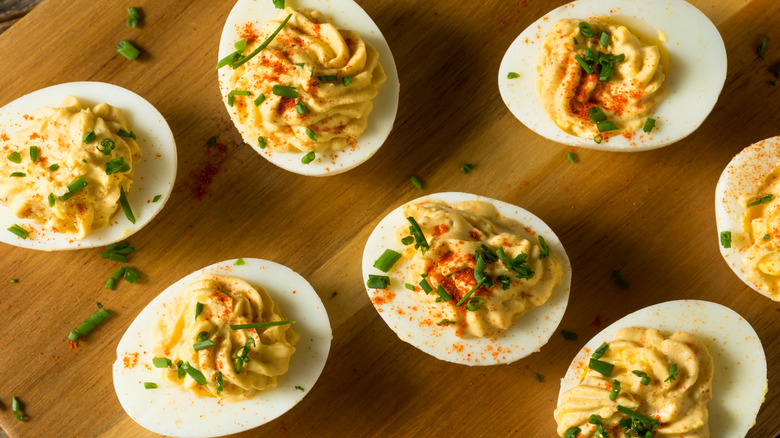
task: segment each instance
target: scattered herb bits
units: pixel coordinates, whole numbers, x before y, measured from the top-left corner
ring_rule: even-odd
[[[413,175],[412,176],[410,179],[411,182],[417,189],[422,190],[423,188],[423,184],[422,182],[417,176]]]
[[[387,288],[390,284],[390,278],[387,276],[369,274],[369,278],[366,283],[369,288],[376,289],[383,289]]]
[[[315,160],[316,156],[315,152],[314,151],[310,151],[302,157],[301,162],[303,164],[309,164]]]
[[[462,172],[465,174],[467,174],[475,167],[474,164],[467,163],[462,165]]]
[[[296,385],[295,388],[295,390],[299,390],[299,391],[303,392],[305,391],[303,387],[301,386]]]
[[[676,380],[678,373],[678,369],[677,364],[671,364],[669,367],[669,377],[664,381],[666,382],[670,382]]]
[[[619,286],[624,289],[629,289],[630,285],[627,281],[626,282],[621,271],[614,271],[613,275],[618,286]]]
[[[515,79],[520,77],[520,74],[515,72],[509,72],[507,75],[507,79]]]
[[[643,132],[647,133],[651,132],[654,128],[656,121],[654,118],[648,118],[645,123],[643,127]]]
[[[152,362],[154,367],[159,368],[169,368],[172,366],[172,362],[170,359],[166,358],[162,357],[164,358],[153,358]]]
[[[14,234],[23,239],[27,239],[29,235],[29,232],[20,226],[16,224],[15,224],[10,227],[7,230]]]
[[[562,330],[561,333],[562,337],[566,340],[577,340],[578,336],[575,332],[571,332],[564,330]]]
[[[378,269],[386,273],[390,271],[395,264],[403,255],[391,249],[386,249],[382,255],[374,262],[373,266]]]
[[[236,69],[254,57],[269,45],[287,23],[293,14],[289,14],[285,19],[268,38],[247,56],[241,57],[240,52],[235,52],[219,62],[218,69],[226,65],[230,64],[233,69]]]
[[[564,432],[563,438],[576,438],[580,435],[581,431],[581,429],[577,427],[571,427]]]
[[[567,160],[571,163],[575,163],[576,161],[575,156],[573,152],[568,152],[567,155]]]
[[[20,152],[13,152],[8,155],[7,159],[12,162],[19,164],[21,163],[22,159],[21,154],[18,153]]]
[[[764,34],[760,43],[757,49],[758,56],[762,58],[764,58],[765,53],[768,45],[769,37],[765,34]]]
[[[621,386],[620,382],[617,380],[613,380],[611,390],[609,396],[609,400],[614,401],[618,398],[620,392]]]
[[[127,219],[133,224],[136,224],[136,219],[133,213],[130,205],[128,201],[123,187],[120,187],[120,196],[119,201]]]
[[[238,258],[234,263],[235,266],[238,266],[245,265],[245,261],[242,258]]]
[[[750,207],[770,202],[774,199],[774,195],[772,194],[766,194],[760,196],[753,201],[747,204],[749,205],[746,206]]]
[[[541,375],[537,373],[533,373],[533,377],[539,382],[542,383],[543,381],[543,379]]]
[[[731,231],[722,231],[720,234],[721,247],[728,249],[731,248],[732,235]]]
[[[286,325],[295,323],[295,321],[286,321],[271,321],[261,322],[242,324],[229,325],[232,330],[251,329],[262,328],[274,326]],[[252,337],[248,339],[253,341]]]
[[[343,86],[349,86],[352,82],[352,77],[350,76],[344,76],[342,79]]]
[[[17,397],[13,395],[12,399],[12,403],[11,407],[13,412],[15,416],[18,421],[25,421],[26,417],[24,413],[22,412],[21,407],[21,403]]]
[[[155,203],[159,201],[161,198],[163,196],[158,194],[153,197],[152,202]]]
[[[308,128],[305,131],[305,133],[309,139],[310,139],[315,142],[319,141],[318,140],[318,138],[316,134],[312,129]]]
[[[578,25],[580,31],[582,35],[586,38],[591,38],[595,37],[595,33],[590,24],[586,22],[580,22]]]
[[[118,53],[125,57],[127,59],[131,61],[137,59],[140,54],[140,50],[138,49],[126,40],[121,40],[115,47]]]
[[[144,384],[145,389],[154,389],[158,388],[158,385],[156,383],[150,382],[144,382],[143,386]]]
[[[610,377],[614,369],[614,365],[600,360],[591,358],[589,361],[589,368],[607,377]]]
[[[69,333],[68,338],[71,341],[76,341],[81,337],[85,337],[106,319],[111,315],[104,307],[100,307],[97,311]]]
[[[127,10],[129,15],[126,21],[128,27],[136,28],[141,18],[138,8],[134,7],[131,7]]]

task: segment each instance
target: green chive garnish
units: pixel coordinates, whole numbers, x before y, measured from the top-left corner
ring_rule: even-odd
[[[305,131],[306,134],[312,141],[317,142],[318,140],[318,138],[315,132],[311,129],[307,128]]]
[[[22,172],[13,172],[9,175],[12,177],[26,177],[26,174]]]
[[[350,76],[345,76],[342,78],[343,86],[349,86],[352,82],[352,77]]]
[[[404,286],[409,290],[414,291],[416,289],[414,285],[407,283],[405,283]]]
[[[591,121],[595,123],[601,122],[607,120],[607,116],[602,109],[596,106],[592,106],[592,107],[588,109],[588,114]]]
[[[31,161],[36,162],[38,161],[39,157],[38,152],[39,154],[39,150],[38,146],[30,146],[29,151],[29,153]]]
[[[124,129],[119,129],[117,133],[117,136],[122,137],[132,138],[133,140],[137,139],[136,135],[132,130],[129,132],[122,130]]]
[[[437,323],[438,326],[445,326],[450,324],[454,324],[454,321],[444,318]]]
[[[296,87],[277,85],[273,85],[272,90],[273,94],[281,97],[292,98],[296,99],[299,97],[299,93]]]
[[[451,298],[450,294],[446,291],[442,285],[438,285],[437,289],[436,291],[439,296],[441,300],[446,302],[451,300]]]
[[[268,321],[266,322],[262,322],[243,324],[230,325],[230,328],[234,330],[246,329],[261,328],[267,327],[274,326],[286,325],[295,323],[295,321]]]
[[[722,231],[720,234],[720,238],[722,247],[727,249],[731,247],[731,241],[732,235],[730,231]]]
[[[106,175],[111,175],[115,173],[122,173],[127,172],[131,170],[130,164],[125,161],[123,157],[120,156],[106,162],[105,167],[105,171]]]
[[[482,297],[475,296],[475,297],[470,298],[465,308],[469,311],[478,311],[481,306],[483,300]]]
[[[620,392],[621,386],[620,382],[617,380],[613,380],[612,385],[611,391],[609,395],[609,400],[614,401],[618,398]]]
[[[289,14],[285,19],[273,33],[259,46],[252,52],[248,55],[232,63],[232,67],[235,69],[242,65],[251,59],[259,53],[266,47],[268,46],[275,37],[282,29],[286,24],[292,16],[294,14]]]
[[[319,75],[321,76],[317,76],[319,82],[337,82],[338,80],[338,76],[334,75]]]
[[[200,385],[205,385],[207,382],[205,377],[202,372],[191,366],[189,362],[185,362],[182,367],[187,374]]]
[[[280,9],[284,9],[285,7],[285,0],[273,0],[273,5],[274,3],[275,8]]]
[[[640,384],[644,386],[646,386],[650,384],[652,380],[645,372],[637,370],[632,370],[632,374],[636,376],[641,378]]]
[[[643,127],[643,131],[647,133],[651,132],[653,129],[655,125],[655,119],[653,118],[648,118],[645,123]]]
[[[764,34],[761,42],[758,47],[757,51],[759,56],[764,59],[764,55],[768,44],[769,38],[766,34]]]
[[[610,377],[614,369],[614,365],[606,362],[600,361],[601,360],[591,358],[589,362],[589,368],[607,377]]]
[[[132,223],[135,224],[136,220],[133,213],[130,205],[128,201],[125,193],[123,187],[120,186],[120,196],[119,201],[127,219]]]
[[[12,396],[12,403],[11,407],[14,414],[18,421],[25,421],[25,416],[20,407],[21,404],[19,400],[16,396]]]
[[[19,237],[26,240],[29,235],[29,232],[20,226],[16,224],[15,224],[10,227],[7,230],[11,232]]]
[[[575,163],[575,156],[573,152],[568,152],[567,155],[567,160],[572,163]]]
[[[586,62],[580,55],[575,55],[575,60],[579,63],[583,70],[588,74],[592,74],[593,72],[593,67]]]
[[[256,107],[263,103],[265,99],[265,95],[264,94],[260,94],[254,101],[254,104]]]
[[[412,176],[410,179],[411,182],[416,188],[421,190],[423,187],[422,181],[417,177],[418,176],[413,175]]]
[[[215,341],[209,340],[204,340],[193,345],[193,350],[198,351],[212,347],[217,345]]]
[[[755,200],[747,205],[749,207],[769,202],[773,200],[774,196],[773,194],[767,194],[759,196],[756,200]]]
[[[260,148],[261,149],[265,149],[267,145],[266,144],[265,138],[263,136],[259,136],[258,139],[258,145]]]
[[[104,308],[100,307],[97,311],[69,333],[68,338],[71,341],[77,341],[79,337],[85,337],[108,317],[110,316],[109,312]]]
[[[610,42],[610,34],[605,31],[602,31],[599,40],[600,44],[605,48],[607,48]]]
[[[245,265],[245,261],[242,258],[238,258],[234,263],[235,266],[238,266]]]
[[[402,256],[402,254],[395,251],[391,249],[386,249],[382,255],[377,259],[373,265],[376,268],[386,273],[389,271]]]
[[[643,422],[651,425],[655,428],[660,427],[660,422],[650,417],[643,415],[621,405],[618,405],[617,408],[618,412],[622,413],[630,417]]]
[[[140,52],[136,47],[126,40],[121,40],[115,47],[118,52],[130,61],[135,60],[139,56]]]
[[[104,155],[108,155],[112,152],[111,151],[115,149],[115,143],[113,140],[109,139],[105,139],[100,142],[100,144],[95,148]]]
[[[539,382],[542,383],[543,381],[542,376],[537,373],[533,373],[533,377]]]
[[[474,164],[467,163],[462,165],[462,171],[464,174],[468,174],[474,167]]]
[[[509,72],[507,75],[507,79],[513,79],[521,77],[519,76],[521,75],[515,72]]]
[[[19,281],[19,279],[12,279],[8,282],[11,283],[18,283]]]
[[[7,159],[10,161],[18,164],[21,163],[22,159],[21,154],[20,154],[17,152],[13,152],[8,155]]]
[[[669,376],[665,381],[665,382],[669,382],[675,380],[676,380],[678,372],[677,368],[677,364],[671,364],[669,367]]]
[[[603,139],[603,135],[601,134],[597,134],[593,139],[596,144],[600,144],[601,143]]]
[[[429,248],[428,242],[426,240],[421,228],[414,218],[410,216],[411,217],[407,217],[407,220],[410,224],[410,233],[415,239],[415,249],[419,248],[423,256]]]
[[[504,290],[508,290],[511,285],[511,281],[510,277],[505,275],[502,275],[498,277],[499,282],[502,284],[502,289]]]
[[[140,14],[137,8],[135,7],[131,7],[127,10],[129,15],[126,21],[127,26],[130,27],[135,28],[140,20]]]
[[[401,242],[402,244],[407,245],[414,243],[414,237],[410,236],[407,236],[403,238],[402,237]]]
[[[565,330],[561,330],[561,334],[564,339],[567,340],[577,340],[578,337],[576,333],[574,332],[570,332]]]
[[[772,237],[769,234],[765,234],[763,237],[764,242],[765,241],[767,241]]]
[[[369,288],[376,289],[383,289],[387,288],[390,284],[390,280],[388,276],[384,276],[369,274],[369,278],[366,283]]]
[[[579,22],[578,26],[582,35],[587,38],[591,38],[595,36],[595,33],[590,24],[586,22]]]
[[[295,106],[296,112],[301,115],[305,115],[308,113],[308,109],[305,103],[301,99]]]
[[[96,135],[94,131],[89,131],[83,135],[82,140],[83,143],[90,143],[96,139]]]
[[[617,130],[618,129],[616,125],[615,126],[612,122],[606,121],[602,121],[604,122],[599,122],[596,124],[599,131],[600,132],[604,132]]]
[[[247,42],[247,38],[244,38],[234,43],[234,47],[239,53],[244,51],[246,48]]]
[[[48,167],[49,170],[51,171],[55,171],[60,168],[59,164],[55,163]]]
[[[221,394],[224,388],[223,376],[221,372],[219,371],[218,371],[216,379],[217,383],[217,395]]]
[[[315,152],[314,151],[310,151],[302,157],[301,162],[303,164],[308,164],[315,160],[316,156]]]
[[[609,347],[609,343],[603,342],[600,347],[597,348],[594,352],[591,357],[593,359],[599,359],[605,354]]]
[[[88,184],[82,177],[78,177],[72,182],[68,186],[68,192],[61,197],[62,200],[68,200],[79,192],[87,186]]]
[[[228,93],[227,97],[227,101],[228,105],[232,107],[234,103],[234,96],[251,96],[251,92],[246,90],[232,90]]]
[[[432,286],[431,286],[425,278],[423,278],[419,284],[421,288],[426,294],[430,294],[433,290]]]
[[[577,436],[581,433],[581,429],[577,427],[571,427],[565,431],[563,438],[577,438]]]
[[[621,271],[615,271],[613,275],[614,275],[617,284],[624,289],[629,289],[630,285],[628,282],[626,282]]]
[[[197,302],[196,304],[195,315],[196,320],[204,308],[204,304],[200,302]]]
[[[124,278],[127,281],[131,283],[135,283],[141,278],[141,274],[129,267],[125,267]]]
[[[158,385],[156,383],[150,382],[144,382],[143,386],[144,384],[145,389],[154,389],[158,388]]]
[[[163,358],[153,358],[152,362],[155,368],[168,368],[172,366],[172,362],[170,359],[162,357]]]
[[[235,51],[221,59],[220,60],[217,65],[217,69],[219,69],[229,64],[233,64],[241,58],[241,56],[240,52],[236,51]]]
[[[152,202],[155,203],[159,201],[161,198],[163,196],[158,194],[153,197]]]
[[[546,241],[543,236],[539,235],[538,238],[542,250],[539,255],[539,260],[542,260],[548,256],[549,256],[550,252],[549,246],[547,245]]]

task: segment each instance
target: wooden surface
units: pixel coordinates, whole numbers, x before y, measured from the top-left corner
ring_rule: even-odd
[[[126,1],[46,0],[0,37],[0,106],[36,89],[63,82],[89,80],[111,82],[139,93],[155,105],[170,123],[179,145],[179,173],[174,195],[159,217],[130,240],[138,250],[129,263],[146,275],[138,285],[123,283],[113,292],[102,287],[117,265],[99,257],[99,250],[45,253],[3,246],[0,261],[0,425],[13,437],[65,435],[73,436],[134,437],[151,435],[126,416],[114,394],[111,376],[116,344],[129,323],[152,298],[182,276],[217,261],[235,257],[260,257],[283,263],[307,277],[325,302],[335,332],[330,357],[320,381],[300,404],[282,417],[242,436],[480,436],[552,437],[556,426],[552,416],[560,380],[574,354],[599,328],[643,306],[678,298],[706,299],[727,305],[748,319],[760,336],[768,357],[769,391],[750,438],[775,437],[780,431],[780,306],[745,287],[719,256],[713,207],[715,183],[731,156],[755,141],[778,134],[780,89],[768,69],[780,61],[780,3],[773,0],[693,0],[718,26],[728,49],[729,73],[718,105],[700,129],[681,143],[657,151],[629,154],[576,150],[577,163],[566,161],[567,148],[543,139],[520,124],[502,104],[495,80],[502,55],[519,31],[564,1],[358,0],[383,31],[396,57],[402,89],[396,126],[385,145],[369,162],[344,174],[323,179],[297,176],[272,166],[242,142],[229,121],[219,95],[215,65],[220,31],[233,0],[145,0],[133,2],[145,12],[144,26],[133,30],[125,27]],[[580,334],[574,343],[556,336],[538,353],[509,366],[472,368],[441,362],[400,341],[378,316],[364,290],[360,266],[363,244],[374,226],[389,210],[417,196],[438,191],[467,191],[500,199],[529,209],[548,223],[562,239],[573,264],[572,294],[561,328]],[[68,332],[94,310],[94,301],[100,301],[115,315],[75,351],[63,341]],[[204,200],[191,196],[193,176],[209,162],[218,162],[221,168]],[[136,63],[123,60],[112,46],[126,37],[146,52]],[[20,395],[30,420],[18,423],[9,410],[11,395]],[[223,158],[209,156],[205,141],[215,134],[229,149]],[[765,62],[754,54],[763,32],[771,36]],[[613,270],[621,270],[631,286],[627,291],[614,284]],[[414,173],[426,183],[423,191],[416,190],[408,181]],[[477,163],[470,175],[461,174],[461,164]],[[533,379],[534,371],[544,376],[544,384]]]

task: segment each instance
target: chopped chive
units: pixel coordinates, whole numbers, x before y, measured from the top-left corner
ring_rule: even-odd
[[[769,202],[773,200],[774,196],[773,194],[767,194],[759,196],[756,200],[755,200],[747,205],[749,207]]]
[[[98,146],[96,146],[96,149],[104,155],[109,155],[115,148],[115,143],[113,140],[109,139],[105,139],[100,142]]]
[[[614,369],[614,365],[606,362],[600,361],[601,360],[591,358],[589,362],[589,368],[607,377],[610,377]]]
[[[224,388],[224,384],[222,372],[218,371],[216,379],[217,383],[217,395],[220,395]]]
[[[475,286],[456,303],[456,307],[460,307],[463,303],[467,302],[473,293],[481,287],[485,282],[486,277],[483,277]],[[449,300],[444,300],[447,301]]]
[[[234,47],[238,53],[242,52],[246,49],[247,43],[247,38],[244,38],[234,43]]]
[[[576,37],[571,38],[573,39],[573,43],[574,45],[578,45],[579,43],[579,42],[576,38]]]
[[[286,325],[295,323],[295,321],[269,321],[265,322],[262,322],[243,324],[230,325],[230,328],[234,330],[247,329],[260,328],[274,326]]]
[[[55,163],[48,167],[49,170],[51,171],[55,171],[60,168],[59,164]]]
[[[129,16],[128,17],[126,21],[127,26],[135,28],[140,20],[140,14],[137,8],[135,7],[130,7],[127,11]]]
[[[9,154],[7,158],[8,160],[15,163],[20,164],[22,160],[21,154],[20,154],[17,152],[13,152]]]
[[[390,280],[388,276],[384,276],[369,274],[369,278],[366,283],[369,288],[376,289],[383,289],[387,288],[390,284]]]
[[[772,237],[768,234],[765,234],[762,239],[765,241],[767,241]]]
[[[318,138],[315,132],[311,129],[307,128],[305,131],[306,134],[312,141],[317,142],[318,140]]]
[[[178,379],[180,379],[180,380],[185,378],[187,373],[186,372],[183,367],[184,361],[180,360],[176,363],[177,375]]]
[[[110,277],[114,279],[114,280],[118,280],[122,278],[124,276],[126,269],[125,267],[121,267]]]
[[[261,149],[265,149],[266,147],[266,142],[264,137],[263,136],[259,136],[258,139],[258,145],[260,148]]]
[[[410,179],[411,183],[418,189],[422,190],[423,186],[422,182],[417,176],[413,175],[412,176]]]
[[[299,97],[299,93],[296,87],[291,86],[275,85],[272,88],[273,94],[281,97],[292,98],[296,99]]]
[[[136,59],[140,55],[140,51],[134,46],[126,40],[121,40],[115,47],[117,51],[126,58],[131,61]]]
[[[592,107],[588,109],[588,114],[591,121],[595,123],[601,122],[607,120],[607,116],[602,109],[596,106],[592,106]]]
[[[409,290],[414,291],[416,289],[414,285],[407,283],[405,283],[404,286]]]
[[[205,340],[197,343],[193,345],[193,350],[198,351],[212,347],[217,345],[217,343],[209,339],[210,340]]]
[[[600,133],[602,132],[613,131],[618,129],[616,125],[609,121],[602,121],[604,122],[600,122],[596,123],[598,129]]]
[[[85,337],[108,317],[111,315],[106,309],[101,307],[97,311],[69,333],[68,338],[71,341],[77,341],[79,337]]]
[[[593,72],[593,67],[586,62],[580,55],[575,55],[575,60],[579,63],[583,70],[588,74],[592,74]]]
[[[465,308],[469,311],[478,311],[481,306],[483,300],[482,297],[477,296],[473,296],[475,297],[470,298]]]
[[[304,101],[300,100],[295,106],[296,112],[301,115],[305,115],[308,113],[308,109]]]
[[[119,262],[126,263],[128,260],[126,255],[117,253],[110,253],[109,255],[108,253],[108,258],[113,261],[117,261]]]
[[[302,157],[301,162],[303,164],[309,164],[313,161],[314,161],[316,157],[316,153],[314,151],[310,151]]]
[[[78,177],[67,186],[68,192],[61,197],[62,200],[67,200],[71,198],[71,197],[75,195],[87,186],[88,184],[82,177]]]
[[[373,266],[378,269],[386,273],[389,271],[402,256],[401,254],[391,249],[386,249],[382,255],[374,262]]]
[[[568,152],[567,155],[567,160],[572,163],[575,163],[575,156],[573,152]]]
[[[577,438],[580,433],[581,433],[581,429],[577,427],[570,427],[570,428],[566,430],[563,436],[563,438]]]
[[[19,279],[12,279],[8,282],[11,283],[18,283],[19,281]]]
[[[342,79],[343,86],[349,86],[352,82],[352,77],[350,76],[344,76]]]
[[[676,380],[678,372],[677,368],[677,364],[671,364],[669,367],[669,376],[665,381],[665,382],[669,382],[675,380]]]
[[[616,271],[612,274],[615,278],[618,285],[624,289],[629,289],[630,285],[628,282],[626,282],[621,271]]]
[[[654,118],[648,118],[645,123],[643,127],[643,131],[647,133],[651,132],[655,126],[655,122],[656,122]]]
[[[187,374],[200,385],[205,385],[207,382],[205,377],[202,372],[197,369],[192,367],[189,362],[185,362],[182,367]]]
[[[617,380],[613,380],[612,385],[611,392],[610,390],[609,398],[611,401],[615,401],[619,395],[621,386],[621,383]]]
[[[172,366],[172,362],[170,359],[163,357],[159,358],[153,358],[152,361],[154,367],[159,368],[168,368]]]
[[[601,71],[599,75],[599,81],[603,82],[607,82],[611,81],[613,75],[614,67],[614,63],[603,63]]]
[[[578,26],[582,35],[587,38],[591,38],[595,36],[595,33],[590,24],[586,22],[579,22]]]
[[[607,342],[603,342],[594,352],[591,357],[593,359],[599,359],[605,354],[609,347],[609,345]]]
[[[161,198],[163,196],[158,194],[153,197],[152,202],[155,203],[159,201]]]
[[[630,417],[643,422],[651,425],[656,428],[660,426],[660,422],[652,418],[641,414],[632,410],[621,405],[618,405],[617,408],[618,412],[622,413]]]
[[[38,146],[30,146],[29,151],[30,158],[32,162],[37,162],[39,158],[39,150]]]
[[[720,237],[721,245],[722,247],[727,249],[731,247],[731,241],[732,235],[730,231],[723,231],[720,233]]]
[[[278,9],[284,9],[285,7],[285,0],[273,0],[273,5]]]
[[[511,284],[511,280],[509,276],[503,275],[502,275],[498,277],[499,282],[502,284],[502,289],[504,290],[508,290]]]
[[[25,421],[25,416],[20,407],[21,404],[19,400],[16,396],[12,396],[12,410],[15,416],[18,421]]]
[[[542,383],[543,381],[542,376],[537,373],[533,373],[533,377],[539,382]]]
[[[228,93],[227,97],[227,101],[228,105],[232,107],[234,104],[234,97],[237,96],[251,96],[251,92],[246,90],[232,90]]]
[[[26,174],[22,172],[13,172],[9,175],[12,177],[26,177]]]
[[[16,224],[15,224],[10,227],[7,230],[11,232],[19,237],[23,239],[27,239],[29,235],[29,232],[20,226]]]
[[[126,267],[125,270],[124,275],[124,279],[129,282],[131,283],[135,283],[141,278],[141,274],[129,267]]]
[[[515,72],[509,72],[507,75],[507,79],[513,79],[521,77],[519,76],[521,75]]]
[[[261,93],[255,100],[254,98],[254,105],[257,107],[264,102],[265,98],[265,95]]]
[[[196,343],[198,343],[206,340],[210,337],[210,333],[207,331],[201,331],[196,337]]]
[[[105,171],[106,175],[111,175],[115,173],[122,173],[127,172],[131,170],[130,164],[125,161],[121,156],[114,159],[108,161],[105,165]]]
[[[570,332],[565,330],[561,330],[561,334],[564,339],[567,340],[577,340],[578,337],[576,333],[574,332]]]
[[[640,384],[644,386],[646,386],[650,384],[652,380],[645,372],[637,370],[632,370],[632,374],[636,376],[641,378]]]
[[[593,139],[596,144],[600,144],[601,143],[603,139],[603,135],[601,134],[597,134]]]
[[[414,237],[410,236],[407,236],[403,238],[402,237],[401,242],[402,244],[407,245],[414,243]]]
[[[236,51],[235,51],[221,59],[220,60],[217,65],[217,69],[219,69],[225,66],[225,65],[232,64],[239,60],[241,56],[240,52]]]
[[[543,236],[539,235],[538,238],[542,250],[539,255],[539,260],[542,260],[548,256],[549,256],[550,252],[549,246],[547,244]]]
[[[101,253],[101,258],[109,258],[113,254],[118,254],[120,255],[125,254],[129,254],[133,252],[135,252],[135,248],[131,247],[126,247],[119,249],[115,249],[104,252]]]
[[[437,289],[436,291],[439,296],[441,300],[446,302],[451,300],[451,298],[450,294],[446,291],[442,285],[438,285]]]
[[[297,66],[302,68],[305,67],[305,63],[303,62],[299,62],[301,63],[296,63]]]
[[[432,286],[431,286],[425,278],[423,278],[419,284],[421,288],[426,294],[430,294],[433,290]]]
[[[241,258],[238,258],[234,263],[234,265],[238,266],[245,265],[245,261]]]
[[[599,40],[600,44],[605,48],[607,48],[610,42],[610,34],[605,31],[602,31]]]
[[[150,382],[144,382],[143,386],[144,384],[145,389],[154,389],[158,388],[158,385],[156,383]]]
[[[462,171],[464,174],[468,174],[474,168],[474,164],[467,163],[462,165]]]
[[[423,255],[428,251],[429,247],[427,240],[426,240],[421,228],[417,222],[412,216],[406,218],[410,225],[410,233],[415,239],[415,249],[419,248]]]
[[[83,143],[90,143],[96,139],[96,135],[94,131],[89,131],[83,135],[82,140]]]
[[[136,140],[137,139],[136,135],[132,130],[129,132],[122,130],[124,129],[119,129],[117,133],[118,136],[121,137],[126,137],[131,138],[134,140]]]
[[[760,57],[763,58],[768,44],[769,38],[766,34],[764,34],[762,40],[757,49],[757,52]]]
[[[248,55],[232,63],[232,67],[235,69],[242,65],[254,57],[270,44],[271,42],[287,23],[293,14],[289,14],[285,19],[271,35],[259,46],[252,52]]]
[[[454,321],[444,318],[437,323],[438,326],[445,326],[450,324],[454,324]]]
[[[295,389],[300,391],[303,392],[304,392],[304,388],[301,386],[296,385],[295,388]]]
[[[109,278],[106,283],[105,288],[110,290],[114,290],[116,280],[112,279],[114,278]]]
[[[334,75],[319,75],[321,76],[317,76],[319,82],[337,82],[338,80],[338,76]]]
[[[125,191],[124,193],[124,188],[120,186],[120,196],[119,201],[126,216],[129,221],[134,224],[136,223],[136,220],[126,196]]]
[[[196,302],[195,316],[196,320],[204,308],[204,304],[200,302]]]

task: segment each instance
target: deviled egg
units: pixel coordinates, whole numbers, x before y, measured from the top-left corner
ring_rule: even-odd
[[[275,165],[299,174],[318,176],[334,175],[353,168],[370,158],[384,142],[392,129],[398,105],[399,85],[394,59],[386,40],[372,19],[353,0],[302,0],[283,9],[276,9],[272,1],[239,0],[230,13],[223,30],[219,48],[219,85],[227,110],[246,143]]]
[[[7,173],[0,178],[0,201],[8,207],[0,207],[0,241],[20,247],[43,250],[62,250],[103,246],[127,238],[151,221],[167,202],[175,181],[177,157],[173,135],[163,116],[148,102],[138,95],[118,86],[97,82],[77,82],[57,85],[30,93],[4,106],[0,112],[0,148],[3,152],[0,170]]]
[[[400,339],[441,360],[468,365],[489,365],[513,362],[539,350],[555,331],[567,307],[571,278],[571,266],[562,245],[551,229],[537,217],[523,209],[497,200],[466,193],[437,193],[410,202],[396,209],[379,222],[367,241],[363,256],[363,272],[369,297],[380,315]]]
[[[325,365],[332,337],[328,316],[318,295],[305,279],[285,266],[265,260],[247,258],[221,262],[191,273],[169,287],[148,304],[130,325],[117,346],[117,359],[113,366],[114,387],[121,404],[131,418],[146,429],[164,435],[179,437],[210,437],[226,435],[254,428],[278,417],[293,407],[312,389]]]
[[[727,64],[725,46],[717,29],[703,13],[683,0],[672,0],[661,3],[650,0],[579,0],[554,9],[524,30],[510,46],[501,63],[498,80],[502,99],[513,114],[530,129],[554,142],[594,149],[621,151],[641,151],[666,146],[682,139],[699,127],[713,108],[725,81]]]

